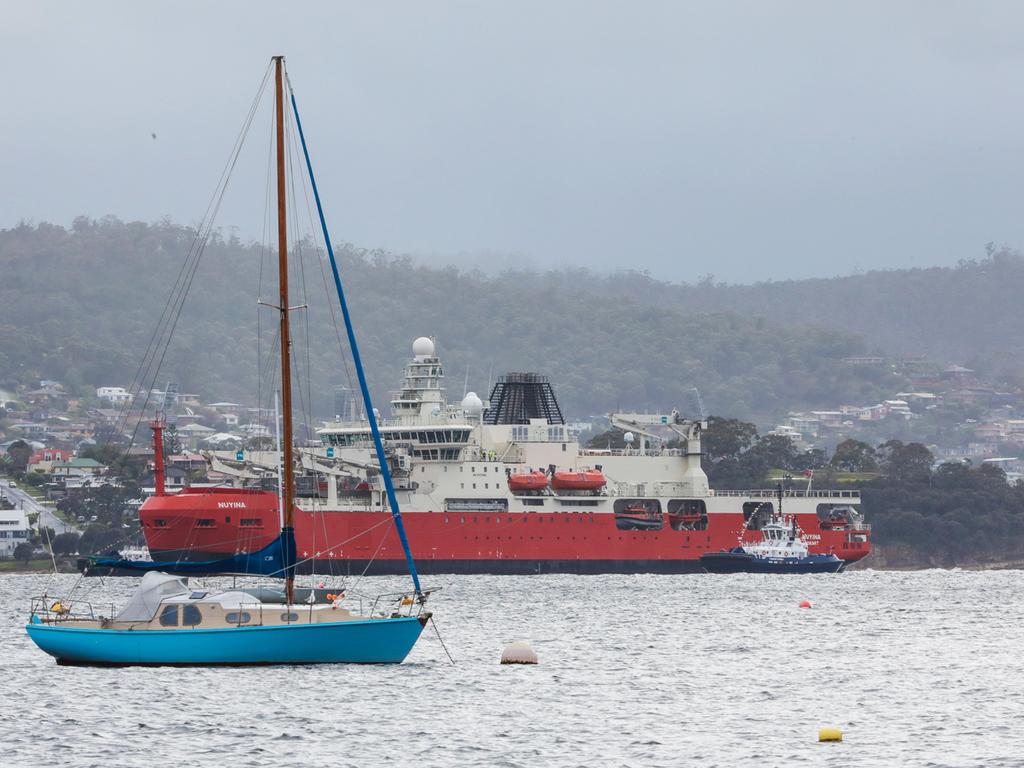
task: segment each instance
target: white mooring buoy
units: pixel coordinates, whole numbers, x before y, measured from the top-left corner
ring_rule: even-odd
[[[538,664],[538,656],[527,641],[516,641],[506,646],[502,653],[501,664]]]

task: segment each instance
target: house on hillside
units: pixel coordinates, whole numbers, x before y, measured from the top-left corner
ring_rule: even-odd
[[[70,460],[74,457],[73,451],[54,448],[46,448],[32,453],[28,461],[27,468],[27,472],[37,472],[45,474],[51,474],[53,462],[65,462]]]
[[[26,512],[20,508],[13,509],[0,509],[0,558],[8,559],[12,557],[15,549],[19,544],[28,542],[32,533]]]
[[[90,458],[73,458],[73,459],[53,462],[50,474],[52,478],[56,479],[74,476],[95,476],[100,474],[105,471],[107,467],[94,459]]]
[[[123,387],[115,386],[106,386],[96,388],[96,394],[97,398],[108,401],[114,405],[119,406],[133,402],[134,396]]]
[[[194,452],[204,440],[210,436],[216,433],[216,430],[198,423],[192,423],[179,426],[176,430],[177,435],[183,447]]]

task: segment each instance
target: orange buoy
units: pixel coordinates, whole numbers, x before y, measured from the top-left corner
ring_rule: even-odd
[[[812,606],[811,602],[810,601],[805,599],[800,602],[799,607],[802,608],[811,608]]]

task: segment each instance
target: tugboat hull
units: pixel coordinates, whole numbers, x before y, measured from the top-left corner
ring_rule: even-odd
[[[742,573],[788,574],[835,573],[842,569],[844,562],[833,555],[812,555],[801,558],[773,558],[757,557],[745,552],[715,552],[702,555],[699,562],[705,572],[717,574]]]

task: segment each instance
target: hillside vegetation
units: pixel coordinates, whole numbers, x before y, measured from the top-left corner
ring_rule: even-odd
[[[838,361],[867,348],[862,338],[837,330],[787,325],[761,317],[771,300],[760,296],[741,311],[705,311],[665,296],[690,289],[656,284],[640,276],[598,276],[585,272],[521,273],[510,271],[497,277],[414,265],[408,259],[342,246],[339,256],[369,377],[380,401],[396,386],[414,336],[435,335],[447,369],[450,394],[460,397],[467,372],[470,390],[486,391],[487,381],[508,370],[535,370],[551,376],[567,414],[587,415],[619,408],[681,408],[693,401],[687,389],[699,386],[708,410],[764,421],[795,407],[828,407],[840,402],[869,402],[900,386],[889,372],[853,370]],[[0,381],[23,384],[42,377],[61,380],[74,389],[130,382],[194,236],[193,230],[170,224],[125,223],[109,217],[101,221],[77,220],[71,229],[43,224],[0,231]],[[274,299],[276,268],[259,246],[214,237],[206,251],[155,385],[176,380],[181,391],[196,391],[206,398],[254,401],[260,367],[256,352],[274,349],[276,318],[272,309],[257,309],[256,298]],[[331,307],[337,305],[319,253],[307,246],[295,260],[294,303],[310,302],[309,312],[298,314],[294,336],[300,381],[307,381],[315,415],[331,413],[333,385],[348,384]],[[263,377],[264,400],[273,383]]]
[[[893,355],[924,354],[937,361],[962,363],[998,381],[1019,384],[1024,376],[1024,305],[1019,298],[1024,287],[1024,257],[1007,249],[996,250],[990,243],[984,258],[961,261],[957,266],[879,271],[845,277],[764,282],[748,285],[716,284],[710,274],[698,284],[676,284],[658,281],[642,273],[628,273],[609,280],[583,272],[563,274],[564,290],[579,290],[634,299],[642,298],[685,313],[734,312],[746,317],[760,317],[777,324],[800,324],[860,335],[872,351]]]

